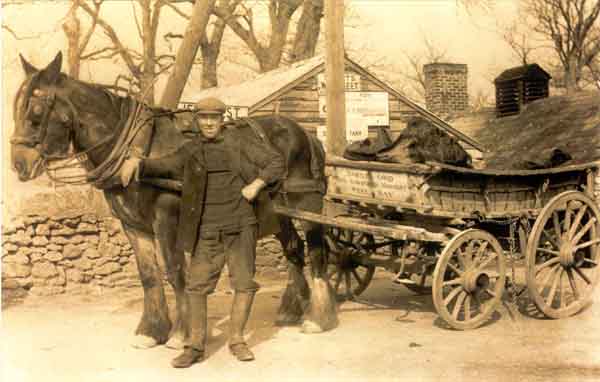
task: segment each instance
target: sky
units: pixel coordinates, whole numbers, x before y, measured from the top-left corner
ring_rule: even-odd
[[[467,10],[457,0],[345,0],[349,8],[348,22],[352,25],[345,30],[345,46],[360,51],[366,61],[384,59],[392,72],[401,71],[408,54],[417,54],[423,50],[423,37],[427,38],[447,51],[452,62],[468,64],[469,72],[469,86],[472,94],[479,91],[489,94],[494,93],[490,80],[503,69],[518,64],[497,32],[497,20],[512,20],[517,16],[518,0],[496,0],[490,9],[472,8]],[[47,0],[32,1],[18,0],[24,4],[4,6],[0,11],[3,24],[8,26],[25,39],[17,40],[6,30],[2,30],[2,123],[3,195],[5,210],[15,203],[11,202],[28,192],[35,192],[35,187],[26,188],[17,182],[16,177],[9,167],[9,150],[8,140],[12,127],[11,103],[18,87],[24,78],[18,57],[19,52],[36,66],[42,67],[49,63],[58,51],[66,49],[66,41],[61,28],[62,21],[68,9],[69,2],[64,0],[53,1]],[[128,46],[139,46],[139,40],[133,16],[132,2],[125,0],[106,0],[102,8],[101,16],[111,23]],[[123,66],[117,60],[82,66],[81,79],[109,84]],[[166,8],[161,19],[159,37],[168,32],[183,33],[186,24],[172,11]],[[251,74],[244,65],[229,62],[222,64],[223,71],[228,73],[221,83],[228,84],[248,78]],[[195,70],[188,82],[183,98],[200,88],[200,72]],[[241,42],[229,31],[226,37],[228,47],[240,46]],[[91,42],[92,46],[103,46],[104,37],[99,32]],[[170,47],[159,38],[161,51],[168,52]],[[164,81],[158,81],[156,94],[160,95]],[[264,9],[264,3],[253,1],[257,9]],[[245,54],[247,63],[254,65],[249,54]]]

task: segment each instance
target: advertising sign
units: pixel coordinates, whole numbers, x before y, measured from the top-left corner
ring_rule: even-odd
[[[389,97],[387,92],[345,92],[345,98],[346,116],[347,124],[346,135],[349,142],[366,139],[368,136],[368,126],[374,126],[389,125]],[[327,118],[326,100],[326,96],[319,96],[319,118]]]

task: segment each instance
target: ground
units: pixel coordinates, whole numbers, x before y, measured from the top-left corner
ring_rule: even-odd
[[[277,328],[273,324],[282,289],[281,283],[263,282],[249,324],[248,341],[256,355],[256,362],[241,363],[233,359],[226,346],[227,320],[231,295],[221,291],[209,299],[209,321],[212,331],[208,346],[208,359],[188,369],[172,369],[168,363],[178,352],[161,346],[147,350],[134,349],[127,344],[141,311],[141,290],[114,293],[98,298],[78,296],[29,299],[21,304],[9,306],[3,311],[2,354],[3,381],[83,381],[87,382],[154,381],[395,381],[600,381],[600,293],[596,292],[594,304],[576,316],[560,320],[546,320],[533,313],[526,297],[517,306],[506,301],[493,321],[481,328],[469,331],[450,330],[438,319],[430,296],[418,296],[401,286],[393,284],[384,274],[379,274],[358,302],[343,303],[339,310],[340,327],[326,333],[308,335],[300,333],[299,327]]]

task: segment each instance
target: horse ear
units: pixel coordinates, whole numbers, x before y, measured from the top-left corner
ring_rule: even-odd
[[[29,76],[37,72],[40,71],[31,64],[20,54],[19,55],[22,66],[26,75]]]
[[[60,50],[53,60],[47,67],[42,70],[42,77],[46,82],[50,84],[54,84],[58,79],[61,71],[62,61],[62,53]]]

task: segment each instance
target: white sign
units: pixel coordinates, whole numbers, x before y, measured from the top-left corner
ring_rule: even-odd
[[[368,138],[368,126],[389,126],[389,97],[387,92],[345,92],[346,122],[346,136],[348,141],[352,142]],[[326,96],[319,96],[319,118],[327,118]]]
[[[358,114],[362,116],[367,126],[389,125],[389,96],[387,92],[348,92],[345,94],[346,110],[346,114]]]
[[[225,114],[225,120],[229,121],[230,120],[234,120],[239,118],[248,117],[248,107],[238,106],[227,106]]]
[[[361,78],[360,74],[352,72],[345,72],[344,77],[345,91],[348,92],[357,91],[361,91]],[[319,73],[317,76],[317,91],[319,95],[326,95],[326,80],[325,73]]]
[[[368,138],[368,126],[365,122],[365,120],[362,115],[354,113],[346,113],[346,140],[350,143]]]

